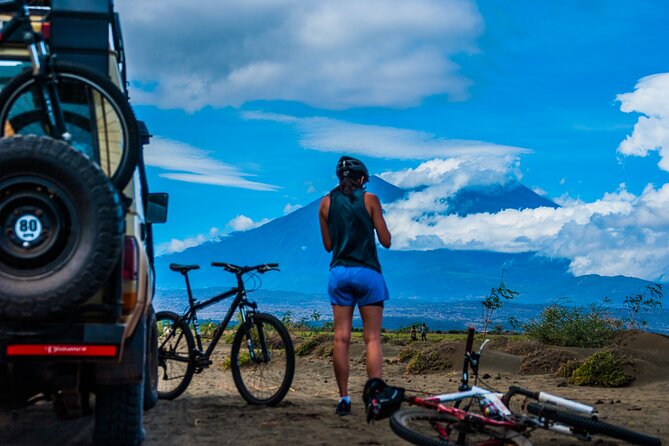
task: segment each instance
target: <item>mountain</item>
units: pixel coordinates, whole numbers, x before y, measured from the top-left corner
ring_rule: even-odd
[[[449,205],[450,213],[462,216],[478,213],[496,213],[504,209],[515,209],[519,210],[546,207],[557,208],[559,205],[537,194],[520,183],[513,181],[503,185],[498,184],[487,186],[481,186],[467,187],[460,190],[446,200]]]
[[[501,253],[486,251],[436,249],[421,251],[404,251],[380,249],[379,255],[392,298],[427,301],[467,300],[485,295],[500,282],[503,269],[505,283],[511,289],[519,292],[523,303],[541,303],[564,297],[580,304],[601,301],[605,296],[619,302],[626,295],[637,291],[648,282],[624,276],[610,277],[591,275],[576,277],[568,271],[568,260],[547,258],[534,253]],[[169,263],[198,264],[203,268],[190,274],[192,287],[198,288],[234,285],[230,274],[208,265],[214,260],[240,264],[280,263],[281,272],[262,275],[263,289],[301,292],[308,294],[325,294],[330,255],[323,250],[317,216],[319,199],[289,214],[273,220],[255,229],[231,234],[219,240],[206,243],[179,253],[161,256],[156,259],[157,284],[160,289],[184,288],[183,276],[168,270]],[[449,198],[449,213],[460,215],[481,212],[497,212],[502,209],[521,209],[545,206],[554,207],[558,205],[538,195],[518,182],[483,188],[466,188]],[[391,203],[405,196],[405,191],[373,176],[367,186],[369,191],[378,195],[383,203]]]

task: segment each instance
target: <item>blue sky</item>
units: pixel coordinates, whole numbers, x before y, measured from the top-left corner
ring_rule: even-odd
[[[352,0],[211,0],[198,2],[198,9],[170,0],[159,3],[142,0],[117,4],[123,19],[132,97],[137,113],[156,137],[146,153],[153,190],[170,192],[169,222],[155,229],[160,252],[178,251],[235,230],[244,230],[283,215],[318,198],[335,184],[334,163],[343,152],[361,157],[373,172],[400,186],[419,191],[386,211],[399,249],[410,249],[419,235],[437,236],[435,247],[491,249],[502,251],[531,250],[571,259],[573,273],[628,274],[656,280],[669,278],[669,213],[669,184],[669,166],[659,165],[669,145],[669,76],[668,29],[669,4],[655,1],[578,1]],[[503,183],[515,179],[563,205],[562,211],[511,212],[460,219],[433,212],[439,198],[465,187]]]

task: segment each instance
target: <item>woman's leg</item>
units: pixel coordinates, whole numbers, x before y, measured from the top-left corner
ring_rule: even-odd
[[[340,396],[343,397],[348,395],[349,359],[349,347],[351,336],[352,318],[354,307],[348,306],[332,305],[334,320],[334,342],[333,361],[336,380],[339,388]]]
[[[366,346],[366,365],[368,378],[382,378],[383,355],[381,347],[380,337],[382,321],[383,306],[377,305],[368,305],[360,307],[360,311],[363,322],[364,339]]]

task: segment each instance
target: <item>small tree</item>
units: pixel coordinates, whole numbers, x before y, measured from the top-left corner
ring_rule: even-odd
[[[645,320],[638,319],[639,313],[648,311],[662,307],[663,290],[661,284],[655,283],[645,286],[642,292],[635,294],[626,296],[624,300],[623,307],[627,312],[628,316],[626,321],[628,329],[636,329],[644,327],[649,323]]]
[[[311,320],[315,323],[311,325],[313,331],[320,331],[318,324],[321,318],[321,314],[318,310],[314,310],[311,315]]]
[[[502,307],[505,301],[513,300],[519,293],[507,288],[502,278],[498,287],[496,288],[492,288],[490,294],[482,301],[483,311],[483,335],[487,334],[488,327],[491,325],[493,318],[494,312]]]
[[[514,332],[518,331],[523,328],[522,327],[523,325],[520,321],[520,320],[513,316],[508,317],[508,322]]]
[[[292,318],[293,314],[291,310],[285,312],[281,319],[282,324],[287,327],[291,326],[292,324]]]

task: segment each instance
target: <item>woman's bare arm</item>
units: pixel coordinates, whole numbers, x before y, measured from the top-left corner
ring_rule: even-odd
[[[332,247],[331,238],[328,225],[328,219],[330,203],[330,195],[324,197],[321,201],[319,209],[319,219],[322,238],[323,244],[327,252],[332,252]]]
[[[378,239],[382,246],[389,249],[391,245],[391,235],[387,227],[387,225],[383,216],[382,209],[379,199],[375,194],[367,193],[365,195],[365,205],[370,215],[377,234]]]

